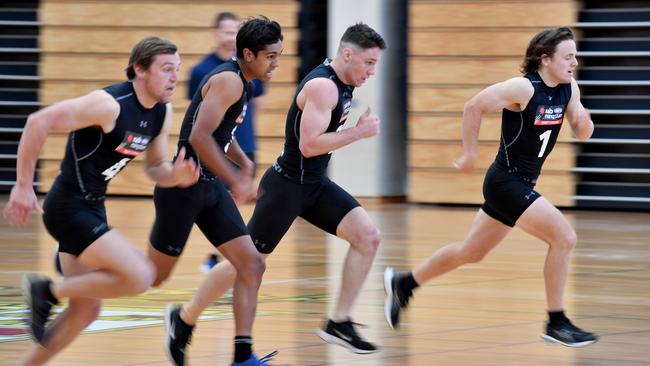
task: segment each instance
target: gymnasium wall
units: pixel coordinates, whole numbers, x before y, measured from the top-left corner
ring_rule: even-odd
[[[408,200],[414,202],[478,204],[482,202],[481,189],[483,175],[496,154],[500,127],[499,114],[484,117],[480,135],[479,159],[473,174],[461,175],[452,168],[451,161],[462,154],[460,121],[464,102],[481,89],[495,82],[519,75],[518,68],[529,39],[542,28],[574,24],[577,8],[576,0],[410,0],[408,19],[408,133],[407,144],[408,166]],[[173,100],[175,114],[170,146],[171,155],[183,115],[188,103],[185,99],[188,72],[212,47],[214,42],[209,28],[215,13],[226,10],[233,11],[242,17],[263,14],[282,23],[285,35],[284,50],[280,66],[268,88],[264,110],[257,122],[259,173],[273,162],[281,150],[285,115],[294,92],[299,61],[297,53],[299,2],[290,0],[217,1],[213,0],[186,1],[172,0],[101,1],[97,0],[43,0],[39,15],[42,26],[40,74],[42,78],[40,100],[45,105],[81,94],[125,79],[124,70],[132,45],[144,36],[154,34],[173,40],[179,47],[182,60],[181,77]],[[566,125],[553,152],[548,158],[538,186],[539,191],[560,206],[571,206],[575,180],[570,170],[574,165],[575,154],[569,129]],[[146,177],[141,159],[137,159],[109,184],[109,194],[150,194],[154,184]],[[65,147],[66,135],[51,135],[43,149],[40,167],[41,191],[47,192],[57,171]]]
[[[189,103],[186,99],[190,68],[196,64],[213,48],[214,42],[210,28],[215,14],[221,11],[233,11],[242,18],[263,14],[283,25],[284,50],[280,65],[268,87],[264,102],[264,111],[259,117],[255,127],[258,137],[257,159],[260,164],[258,172],[263,172],[277,157],[282,150],[285,118],[296,84],[296,71],[299,64],[296,45],[299,33],[297,23],[298,2],[290,0],[259,0],[237,1],[195,0],[191,2],[176,0],[42,0],[39,12],[42,32],[39,45],[42,50],[40,69],[41,78],[40,101],[45,105],[76,96],[126,79],[124,71],[132,46],[145,36],[154,35],[170,39],[178,45],[182,60],[180,78],[173,98],[174,114],[174,125],[171,130],[169,155],[172,156],[184,113]],[[108,194],[152,194],[154,185],[145,174],[142,156],[134,161],[110,183]],[[64,152],[67,134],[54,134],[48,138],[42,152],[39,172],[42,183],[40,191],[47,192],[58,170]]]

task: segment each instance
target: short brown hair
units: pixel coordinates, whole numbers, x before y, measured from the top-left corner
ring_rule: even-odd
[[[574,40],[574,36],[571,30],[566,27],[561,27],[559,28],[547,29],[539,33],[531,39],[529,44],[523,61],[520,70],[523,74],[527,74],[538,71],[541,59],[544,55],[552,57],[556,51],[556,48],[558,44],[565,40]]]
[[[341,44],[346,43],[354,44],[364,50],[376,47],[382,50],[386,49],[387,45],[382,36],[378,34],[375,30],[366,24],[359,22],[347,28],[340,41]]]
[[[231,12],[226,11],[224,12],[217,13],[214,19],[213,26],[214,28],[218,28],[221,26],[221,22],[227,20],[239,21],[239,19],[237,15]]]
[[[136,77],[135,68],[134,70],[135,65],[139,65],[145,69],[148,69],[154,61],[156,55],[165,54],[175,54],[177,51],[177,46],[173,43],[171,41],[154,36],[148,36],[137,43],[132,49],[127,68],[125,69],[128,80],[132,80]]]

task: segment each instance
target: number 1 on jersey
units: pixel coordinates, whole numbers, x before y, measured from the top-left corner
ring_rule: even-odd
[[[542,145],[538,154],[539,158],[543,157],[545,151],[552,132],[552,130],[547,130],[539,136],[539,139],[542,140]]]

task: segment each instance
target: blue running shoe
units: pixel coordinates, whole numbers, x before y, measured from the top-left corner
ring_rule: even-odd
[[[200,265],[200,269],[202,273],[207,274],[214,266],[218,264],[219,260],[219,256],[215,254],[210,254],[206,261],[204,262]]]
[[[250,355],[252,356],[247,360],[243,362],[239,363],[232,362],[232,366],[272,366],[267,362],[272,360],[279,352],[276,350],[265,356],[259,359],[258,360],[255,354]]]

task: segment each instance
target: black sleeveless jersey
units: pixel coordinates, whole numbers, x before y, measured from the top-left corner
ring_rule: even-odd
[[[137,99],[132,82],[128,81],[109,86],[103,89],[112,96],[120,104],[120,112],[115,122],[115,126],[111,132],[105,133],[96,125],[73,131],[69,134],[65,154],[57,180],[62,182],[69,187],[77,187],[84,194],[92,194],[100,197],[105,194],[108,182],[117,174],[134,158],[145,150],[150,142],[158,135],[164,123],[166,112],[166,107],[164,103],[157,103],[150,109],[143,107]]]
[[[328,78],[336,84],[338,91],[338,103],[332,111],[330,121],[325,132],[334,132],[341,128],[347,119],[351,104],[354,87],[343,83],[337,76],[328,59],[309,73],[302,81],[298,87],[286,119],[284,149],[276,163],[276,170],[281,171],[284,176],[295,182],[301,184],[319,182],[325,174],[332,152],[308,158],[303,156],[299,147],[301,118],[303,112],[297,105],[297,96],[308,81],[317,78]]]
[[[506,170],[523,178],[535,182],[540,173],[542,166],[546,158],[553,148],[557,139],[564,117],[567,105],[571,97],[571,83],[560,84],[555,87],[550,87],[545,84],[537,72],[525,75],[534,86],[534,93],[526,107],[522,112],[514,112],[503,108],[502,117],[501,138],[499,150],[496,159],[497,164]]]
[[[223,151],[227,152],[228,148],[232,141],[234,133],[237,127],[236,120],[244,111],[249,100],[254,94],[254,84],[245,80],[238,64],[236,60],[231,60],[220,65],[204,77],[195,93],[184,117],[179,136],[178,149],[182,147],[186,147],[186,158],[193,157],[199,165],[200,169],[201,178],[210,180],[215,178],[214,174],[205,166],[201,163],[200,158],[189,142],[189,138],[203,101],[203,97],[200,91],[208,80],[214,75],[223,72],[234,72],[239,75],[244,86],[240,99],[228,108],[225,113],[221,122],[212,135],[214,139]]]

